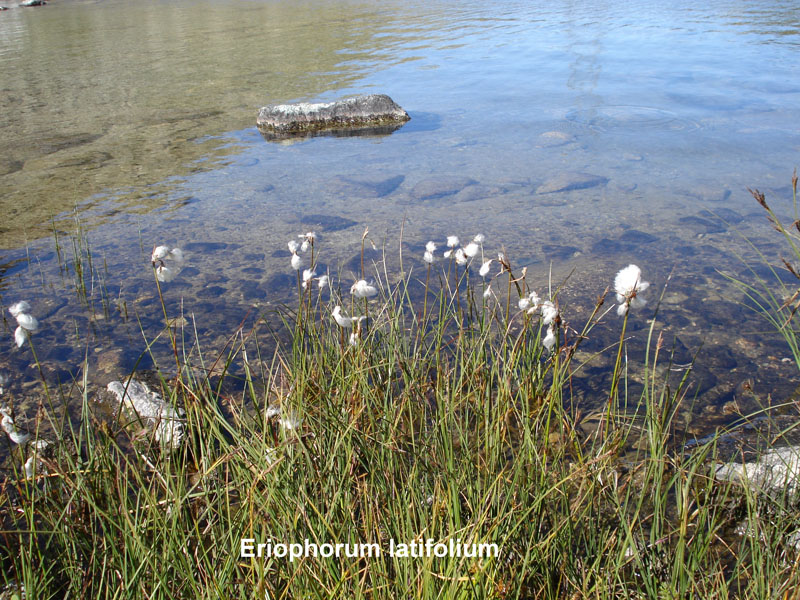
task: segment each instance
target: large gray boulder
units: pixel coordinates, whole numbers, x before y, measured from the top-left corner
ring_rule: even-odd
[[[262,133],[278,136],[287,136],[336,130],[387,129],[387,133],[403,124],[410,119],[409,115],[387,95],[379,94],[372,94],[353,97],[329,103],[303,103],[265,106],[260,109],[257,120],[257,124]]]

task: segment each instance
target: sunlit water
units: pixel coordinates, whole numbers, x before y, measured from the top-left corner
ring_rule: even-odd
[[[214,357],[225,348],[233,331],[293,297],[294,281],[285,242],[310,228],[320,233],[320,261],[351,283],[364,229],[396,266],[402,235],[406,266],[419,269],[424,241],[485,233],[490,256],[503,248],[540,292],[567,279],[560,300],[576,328],[620,268],[634,261],[652,283],[649,307],[631,318],[631,361],[639,360],[656,299],[672,274],[659,315],[659,329],[679,365],[698,357],[687,403],[698,393],[690,426],[699,431],[730,418],[731,412],[756,408],[749,391],[784,402],[796,386],[796,368],[775,329],[747,308],[719,271],[749,276],[736,254],[754,259],[743,234],[776,263],[782,249],[746,188],[757,186],[784,215],[790,213],[790,178],[800,147],[800,13],[794,2],[673,2],[661,7],[642,2],[351,2],[55,0],[45,8],[16,8],[0,13],[0,85],[5,109],[0,114],[0,190],[4,219],[0,226],[0,291],[4,308],[3,370],[12,376],[5,393],[32,414],[32,387],[37,375],[28,346],[16,350],[7,305],[26,298],[43,326],[33,339],[48,376],[67,385],[81,379],[83,358],[88,358],[90,383],[100,387],[132,370],[154,367],[144,348],[160,332],[163,318],[148,257],[155,243],[184,248],[189,266],[163,290],[170,311],[187,317],[186,337]],[[387,93],[410,113],[412,121],[390,136],[320,137],[289,143],[267,142],[254,127],[258,107],[272,103],[330,100],[365,91]],[[574,394],[591,405],[607,384],[610,356],[588,365]],[[85,302],[75,284],[73,242],[80,222],[96,274],[86,278]],[[609,317],[585,347],[592,352],[614,343],[621,323]],[[585,188],[545,193],[555,182],[574,181],[582,173]],[[162,367],[169,370],[170,354],[160,340],[154,347]]]

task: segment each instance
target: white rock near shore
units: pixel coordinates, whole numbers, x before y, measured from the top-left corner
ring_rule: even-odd
[[[797,493],[800,482],[800,447],[789,446],[783,448],[768,450],[755,461],[742,463],[729,463],[718,467],[715,472],[715,476],[718,480],[735,481],[750,487],[755,491],[761,491],[781,494],[784,490],[789,494]]]
[[[170,448],[175,449],[179,447],[184,437],[183,411],[177,409],[155,392],[150,390],[146,383],[130,380],[127,385],[119,381],[112,381],[107,386],[108,391],[113,393],[126,410],[133,412],[144,421],[146,425],[154,427],[155,439]]]

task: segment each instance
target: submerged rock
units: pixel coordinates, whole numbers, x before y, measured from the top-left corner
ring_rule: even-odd
[[[544,244],[542,246],[542,250],[547,259],[563,260],[571,258],[580,253],[580,249],[578,247],[566,245]]]
[[[469,177],[459,176],[441,176],[422,180],[416,184],[411,192],[411,196],[418,200],[429,200],[454,195],[460,192],[467,187],[478,183]]]
[[[391,177],[355,177],[337,176],[333,178],[332,184],[332,188],[344,195],[353,196],[363,198],[378,198],[387,196],[396,190],[405,178],[402,174]]]
[[[725,202],[730,198],[731,192],[729,189],[719,186],[700,184],[694,186],[685,192],[686,195],[704,202]]]
[[[336,215],[318,214],[309,214],[301,217],[300,221],[304,226],[313,230],[320,230],[326,232],[340,231],[355,226],[359,222]]]
[[[679,219],[679,221],[683,226],[685,228],[697,234],[716,233],[723,233],[727,229],[722,221],[713,221],[695,216],[687,216]]]
[[[151,391],[145,383],[131,380],[125,384],[119,381],[111,381],[107,387],[108,391],[114,394],[118,402],[127,410],[133,412],[136,416],[144,421],[146,425],[154,427],[155,439],[170,448],[175,449],[179,447],[184,437],[183,411],[176,408],[171,404],[163,399],[158,393]]]
[[[331,130],[342,130],[365,129],[385,127],[399,127],[410,119],[409,115],[387,95],[379,94],[371,94],[353,97],[329,103],[303,103],[265,106],[260,109],[257,119],[257,125],[262,132],[279,136],[302,134]]]
[[[537,139],[537,146],[546,148],[549,147],[556,147],[565,145],[576,141],[576,139],[573,135],[560,131],[548,131],[539,135]]]
[[[550,178],[537,188],[536,194],[544,194],[584,189],[606,184],[609,180],[605,177],[581,172],[564,171]]]

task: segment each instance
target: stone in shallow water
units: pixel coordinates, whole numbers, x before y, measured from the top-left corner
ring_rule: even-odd
[[[778,492],[785,490],[791,495],[798,490],[798,482],[800,482],[800,447],[788,446],[783,448],[770,450],[761,455],[758,459],[751,462],[739,463],[734,462],[718,467],[715,473],[717,479],[727,481],[735,481],[748,486],[755,491]]]
[[[149,426],[153,426],[156,440],[173,449],[180,447],[184,434],[183,413],[161,397],[158,393],[151,391],[145,383],[133,380],[127,382],[113,381],[108,384],[107,388],[125,409],[133,412]]]
[[[576,139],[573,135],[559,131],[548,131],[539,135],[537,139],[537,147],[556,147],[568,144],[576,141]]]
[[[461,176],[441,176],[422,180],[415,185],[411,193],[412,197],[418,200],[428,200],[455,195],[468,186],[474,185],[478,182],[470,178]]]
[[[324,231],[328,232],[344,230],[357,224],[357,221],[334,215],[316,214],[302,216],[300,220],[303,225],[314,231]]]
[[[353,97],[329,103],[305,103],[265,106],[260,109],[257,119],[257,126],[263,131],[278,134],[292,134],[324,130],[370,128],[388,125],[401,125],[410,119],[409,115],[387,95],[379,94],[372,94]]]
[[[596,254],[609,254],[629,252],[636,250],[640,250],[642,246],[656,242],[659,238],[651,234],[634,229],[629,229],[624,232],[615,240],[604,238],[595,243],[592,247],[592,252]]]
[[[395,191],[404,180],[403,174],[391,177],[355,177],[337,176],[333,178],[332,183],[333,190],[345,195],[363,198],[378,198],[386,196]]]
[[[684,193],[689,196],[705,202],[725,202],[731,195],[731,191],[725,188],[711,185],[696,185]]]
[[[468,186],[452,196],[453,202],[471,202],[488,198],[494,198],[507,192],[505,189],[499,187],[477,184]]]
[[[543,252],[548,259],[564,260],[565,259],[571,258],[580,252],[580,249],[574,246],[570,246],[549,244],[544,244],[542,247]]]
[[[545,194],[584,189],[606,184],[609,180],[605,177],[581,172],[564,171],[548,179],[536,189],[536,194]]]
[[[714,233],[721,233],[726,231],[725,225],[720,221],[713,221],[695,216],[687,216],[679,219],[679,221],[683,227],[697,234]]]
[[[626,243],[636,245],[653,243],[658,241],[658,237],[648,233],[634,229],[630,229],[625,231],[619,236],[619,240]]]
[[[719,221],[720,219],[733,224],[738,223],[744,220],[744,217],[737,212],[731,209],[722,207],[720,208],[716,208],[712,211],[707,210],[703,210],[698,213],[698,217]]]

